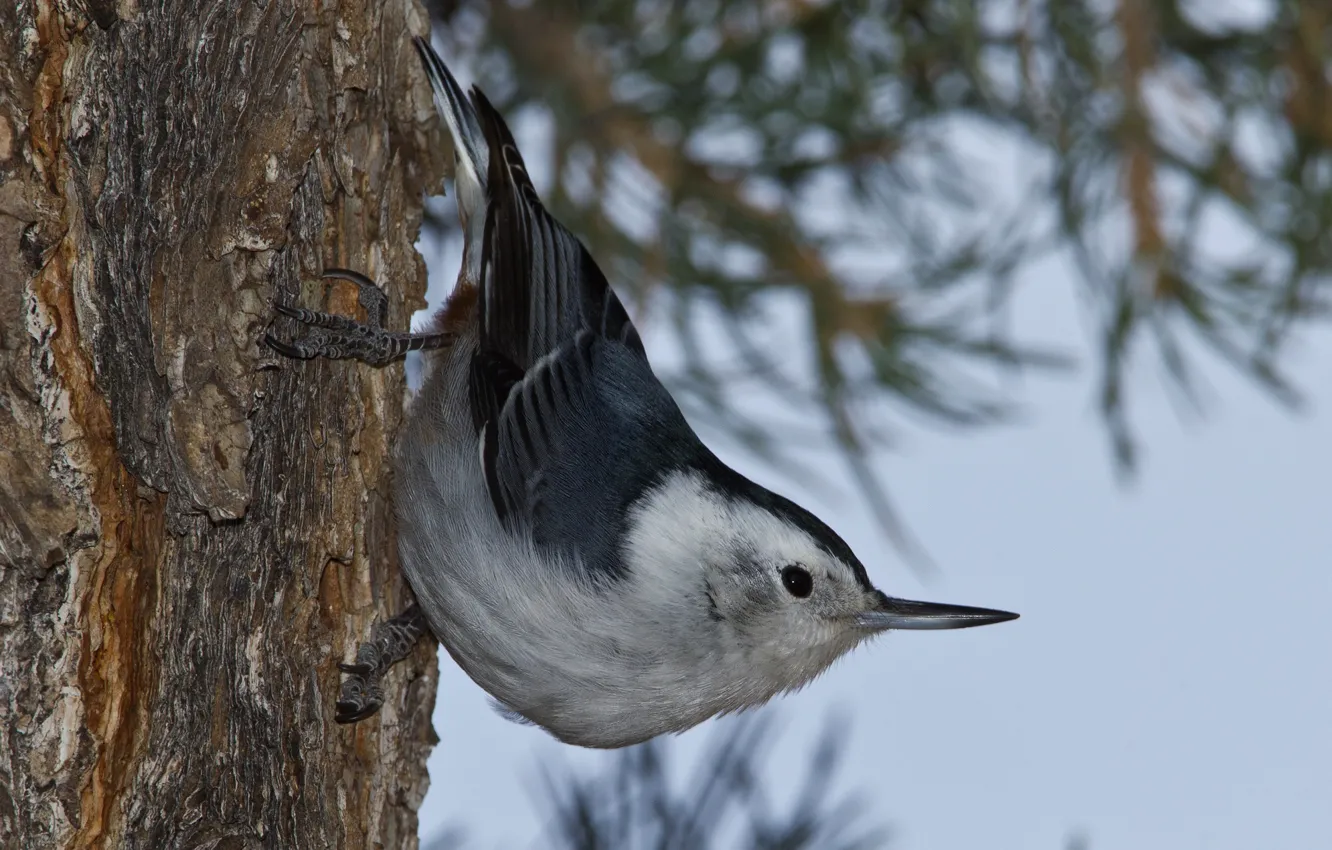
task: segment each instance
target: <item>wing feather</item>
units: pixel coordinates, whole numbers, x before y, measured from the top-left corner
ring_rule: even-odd
[[[489,211],[483,252],[484,312],[482,345],[505,352],[524,371],[543,357],[574,339],[584,328],[625,342],[642,354],[642,344],[624,308],[582,243],[550,214],[541,203],[509,128],[481,91],[474,89],[472,95],[478,122],[487,141],[489,165],[487,179]]]
[[[472,90],[472,104],[487,146],[486,217],[481,255],[480,339],[473,359],[471,395],[487,485],[498,516],[509,529],[524,528],[537,543],[566,553],[597,575],[617,575],[622,568],[618,547],[628,509],[652,477],[625,471],[642,459],[654,471],[651,454],[663,447],[701,447],[669,395],[652,374],[640,338],[626,311],[583,244],[542,206],[507,124],[479,90]]]

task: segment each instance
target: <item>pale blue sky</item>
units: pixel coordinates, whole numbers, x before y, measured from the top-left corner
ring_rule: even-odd
[[[925,587],[887,544],[844,477],[835,490],[805,493],[746,457],[721,451],[737,468],[819,512],[859,553],[879,586],[896,595],[1010,609],[1023,615],[1016,623],[959,632],[896,633],[854,653],[802,693],[774,701],[784,731],[766,764],[775,793],[792,791],[827,712],[839,708],[854,727],[840,778],[845,788],[862,790],[876,820],[893,826],[897,850],[1053,850],[1078,831],[1098,850],[1239,850],[1325,847],[1332,832],[1332,618],[1332,452],[1327,413],[1332,404],[1332,333],[1303,338],[1285,362],[1310,401],[1305,414],[1291,417],[1223,368],[1207,369],[1211,410],[1205,421],[1181,423],[1152,370],[1143,366],[1133,382],[1135,421],[1145,449],[1142,475],[1127,489],[1116,484],[1095,410],[1086,328],[1066,268],[1051,260],[1028,270],[1014,317],[1019,335],[1059,343],[1080,356],[1085,369],[1064,379],[1030,378],[1014,389],[1027,405],[1023,424],[950,435],[914,430],[875,463],[910,526],[942,571]],[[434,720],[441,741],[430,763],[431,789],[420,814],[424,838],[445,822],[467,826],[473,848],[534,846],[540,822],[530,794],[542,758],[593,768],[613,756],[562,746],[539,730],[509,723],[491,710],[485,694],[441,653],[441,686]],[[451,287],[458,257],[427,248],[434,303]],[[677,738],[681,761],[700,751],[715,723]],[[649,352],[663,350],[649,329]]]

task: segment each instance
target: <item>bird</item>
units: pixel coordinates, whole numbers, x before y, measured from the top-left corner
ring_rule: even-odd
[[[353,723],[379,710],[385,671],[423,636],[431,633],[506,716],[543,728],[563,743],[614,749],[690,728],[708,719],[757,706],[809,683],[849,650],[892,629],[963,629],[1016,619],[1007,611],[899,599],[878,590],[849,544],[815,514],[733,470],[702,442],[654,371],[637,328],[585,244],[544,207],[506,121],[477,86],[466,93],[425,38],[413,39],[454,149],[456,200],[465,243],[456,288],[425,331],[398,334],[382,328],[384,295],[375,282],[349,269],[328,269],[323,275],[358,285],[369,323],[283,304],[276,311],[308,329],[294,341],[268,335],[269,346],[290,357],[352,358],[379,366],[421,349],[427,376],[408,408],[393,455],[399,560],[417,602],[376,628],[348,665],[336,719]]]

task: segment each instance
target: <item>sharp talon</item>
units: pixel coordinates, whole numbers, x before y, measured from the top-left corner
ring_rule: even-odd
[[[382,707],[382,702],[370,701],[363,702],[359,700],[338,700],[335,706],[335,722],[342,724],[356,723],[373,715]]]
[[[267,333],[264,338],[267,345],[275,351],[280,354],[290,358],[306,360],[311,359],[313,355],[308,354],[302,350],[279,340],[270,333]]]
[[[338,268],[326,268],[321,272],[321,277],[325,279],[341,279],[355,284],[359,286],[367,286],[375,289],[379,289],[378,285],[364,275],[348,269]]]
[[[366,311],[368,320],[365,324],[345,316],[315,311],[276,302],[272,305],[275,312],[306,326],[307,332],[298,340],[285,342],[268,333],[265,338],[272,350],[291,358],[306,360],[319,358],[336,359],[355,359],[374,367],[384,366],[404,357],[411,351],[440,348],[452,342],[452,336],[445,334],[421,334],[390,332],[383,327],[387,310],[387,299],[378,285],[363,275],[346,269],[330,268],[323,272],[322,277],[351,281],[360,288],[359,302]]]

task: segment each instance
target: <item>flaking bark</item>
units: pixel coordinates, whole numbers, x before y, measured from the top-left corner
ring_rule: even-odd
[[[424,795],[436,675],[433,653],[423,646],[389,676],[386,706],[375,719],[347,728],[332,723],[339,660],[349,659],[373,622],[401,609],[410,598],[396,566],[388,452],[402,412],[402,366],[376,370],[348,363],[294,363],[261,346],[274,298],[356,315],[355,293],[315,280],[325,264],[355,267],[387,284],[390,324],[405,329],[424,289],[424,267],[414,249],[422,195],[443,173],[433,110],[408,37],[426,31],[426,17],[408,0],[320,5],[291,1],[22,3],[0,7],[0,739],[0,847],[248,848],[415,847],[416,809]]]

